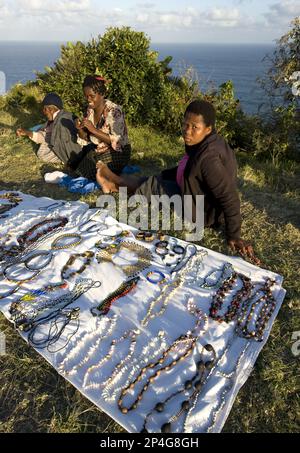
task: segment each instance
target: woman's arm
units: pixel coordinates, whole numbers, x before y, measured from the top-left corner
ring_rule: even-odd
[[[99,130],[95,127],[91,121],[86,118],[84,118],[81,123],[81,128],[83,128],[87,129],[90,134],[94,136],[101,141],[109,145],[111,145],[111,139],[109,135]]]

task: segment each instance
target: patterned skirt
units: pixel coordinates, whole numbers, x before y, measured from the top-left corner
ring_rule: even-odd
[[[96,163],[100,160],[108,166],[112,172],[119,175],[127,164],[129,163],[131,155],[131,145],[126,145],[122,151],[108,151],[102,154],[97,153],[95,150],[95,145],[91,144],[83,147],[82,159],[76,167],[76,172],[82,176],[88,179],[95,181],[96,179]]]

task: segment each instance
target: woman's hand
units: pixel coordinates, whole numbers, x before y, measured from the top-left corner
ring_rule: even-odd
[[[94,131],[98,131],[97,130],[91,121],[86,118],[83,118],[82,122],[81,120],[81,124],[80,128],[85,128],[91,133],[96,132]]]
[[[260,265],[261,261],[255,256],[253,248],[251,245],[242,239],[238,239],[234,240],[229,240],[228,243],[229,247],[234,251],[238,252],[243,258],[247,258],[251,260],[255,265]]]

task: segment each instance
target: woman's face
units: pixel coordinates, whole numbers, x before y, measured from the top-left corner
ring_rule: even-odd
[[[84,95],[88,103],[89,108],[93,109],[94,110],[102,104],[104,97],[104,96],[96,92],[91,88],[89,87],[85,87],[84,90]]]
[[[212,130],[212,126],[206,126],[203,119],[202,115],[199,115],[194,113],[188,112],[185,116],[183,121],[182,130],[182,134],[186,145],[191,146],[195,145],[202,142],[206,136],[210,134]]]

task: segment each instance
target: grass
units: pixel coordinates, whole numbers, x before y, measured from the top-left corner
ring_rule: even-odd
[[[243,237],[252,242],[259,257],[265,267],[284,276],[284,286],[287,290],[287,295],[274,325],[269,339],[258,359],[250,377],[239,393],[224,428],[224,432],[299,432],[299,359],[291,353],[293,332],[300,331],[299,266],[300,262],[299,197],[299,168],[294,162],[275,167],[270,163],[257,162],[250,154],[238,153],[239,169],[239,186],[242,204],[243,226]],[[23,341],[4,317],[0,314],[0,331],[5,333],[7,341],[7,355],[0,358],[0,432],[123,432],[122,428],[109,417],[100,411],[68,383],[36,352]],[[52,168],[37,160],[33,152],[34,145],[23,139],[16,139],[14,132],[17,126],[30,125],[30,113],[25,111],[17,117],[15,109],[0,111],[0,190],[16,190],[37,196],[47,196],[57,199],[75,200],[79,197],[53,185],[46,185],[43,181],[43,174]],[[142,167],[145,174],[151,174],[163,167],[168,167],[176,163],[182,152],[182,144],[178,138],[167,136],[145,127],[131,128],[130,135],[133,146],[133,163]],[[229,253],[222,234],[207,229],[201,245],[223,253]],[[79,198],[94,206],[98,194],[93,194]]]

